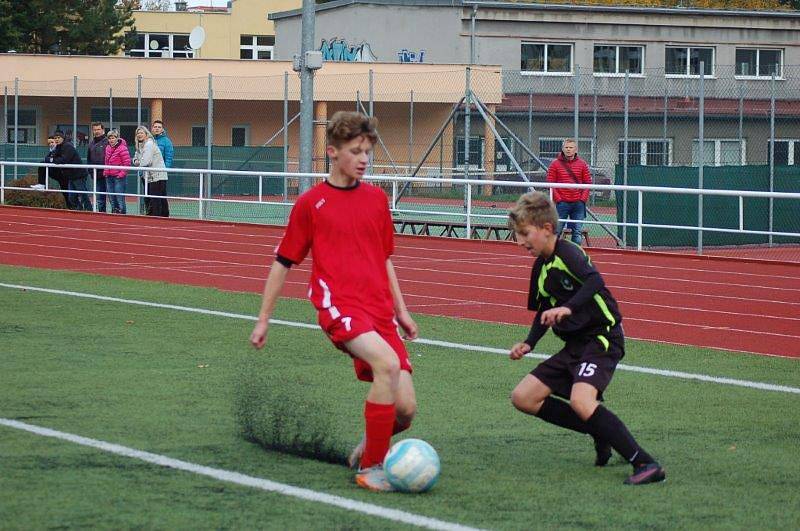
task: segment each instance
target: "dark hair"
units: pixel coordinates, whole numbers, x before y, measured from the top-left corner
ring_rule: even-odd
[[[56,130],[53,134],[53,138],[59,137],[64,138],[66,138],[65,137],[64,133],[60,130]]]
[[[377,134],[376,129],[377,123],[377,119],[369,117],[357,112],[339,111],[332,116],[331,120],[326,129],[327,144],[338,148],[343,144],[355,138],[363,135],[374,145],[377,141]]]
[[[91,127],[99,126],[104,129],[106,129],[105,128],[102,122],[97,121],[91,123]]]
[[[163,127],[163,121],[159,119],[157,119],[152,121],[151,125],[157,123],[161,124]]]
[[[49,135],[47,138],[47,140],[49,140],[54,139],[54,135]]]

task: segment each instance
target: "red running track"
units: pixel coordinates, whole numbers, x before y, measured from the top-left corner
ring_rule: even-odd
[[[628,337],[788,357],[800,357],[800,265],[780,263],[588,249],[620,304]],[[68,270],[212,287],[233,291],[260,292],[282,232],[281,227],[82,213],[0,206],[0,264]],[[532,315],[525,308],[532,258],[511,243],[405,236],[398,236],[393,260],[410,310],[415,312],[495,322],[529,325]],[[310,264],[305,263],[291,271],[283,295],[304,299]]]

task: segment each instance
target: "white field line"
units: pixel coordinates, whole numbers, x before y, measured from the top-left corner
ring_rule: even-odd
[[[139,450],[103,441],[41,427],[9,419],[0,418],[0,425],[22,430],[42,436],[58,439],[89,447],[120,456],[136,459],[160,466],[184,471],[239,485],[245,486],[313,502],[320,503],[393,521],[430,529],[467,531],[472,528],[403,511],[280,483],[261,478],[221,469],[201,465]]]
[[[194,313],[254,321],[256,317],[249,315],[199,308],[104,296],[88,293],[84,293],[22,285],[0,283],[0,287],[33,291],[127,304],[176,310]],[[788,386],[691,373],[620,364],[616,367],[622,370],[674,378],[707,382],[756,389],[796,394],[800,394],[800,388]],[[418,338],[415,342],[417,343],[453,349],[507,355],[509,350],[476,345],[463,344],[429,339]],[[318,325],[275,319],[271,319],[269,323],[308,329],[319,329]],[[532,353],[525,357],[544,359],[550,356]]]

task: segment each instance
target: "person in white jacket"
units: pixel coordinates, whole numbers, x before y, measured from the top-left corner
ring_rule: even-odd
[[[145,184],[146,196],[144,200],[144,206],[145,214],[152,216],[169,217],[169,209],[166,197],[168,175],[166,171],[157,171],[158,168],[166,168],[162,155],[150,131],[144,125],[136,128],[135,139],[135,153],[132,165],[144,168],[155,168],[143,172],[143,177]]]

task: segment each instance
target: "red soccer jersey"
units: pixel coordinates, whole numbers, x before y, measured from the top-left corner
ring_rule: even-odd
[[[333,186],[326,181],[317,185],[300,196],[292,209],[286,231],[277,250],[278,255],[298,265],[311,250],[312,254],[312,272],[309,285],[309,298],[317,309],[329,311],[335,320],[343,309],[357,308],[379,319],[391,319],[394,315],[394,305],[389,285],[386,264],[394,249],[394,229],[386,195],[380,188],[360,181],[355,187],[344,189]]]

